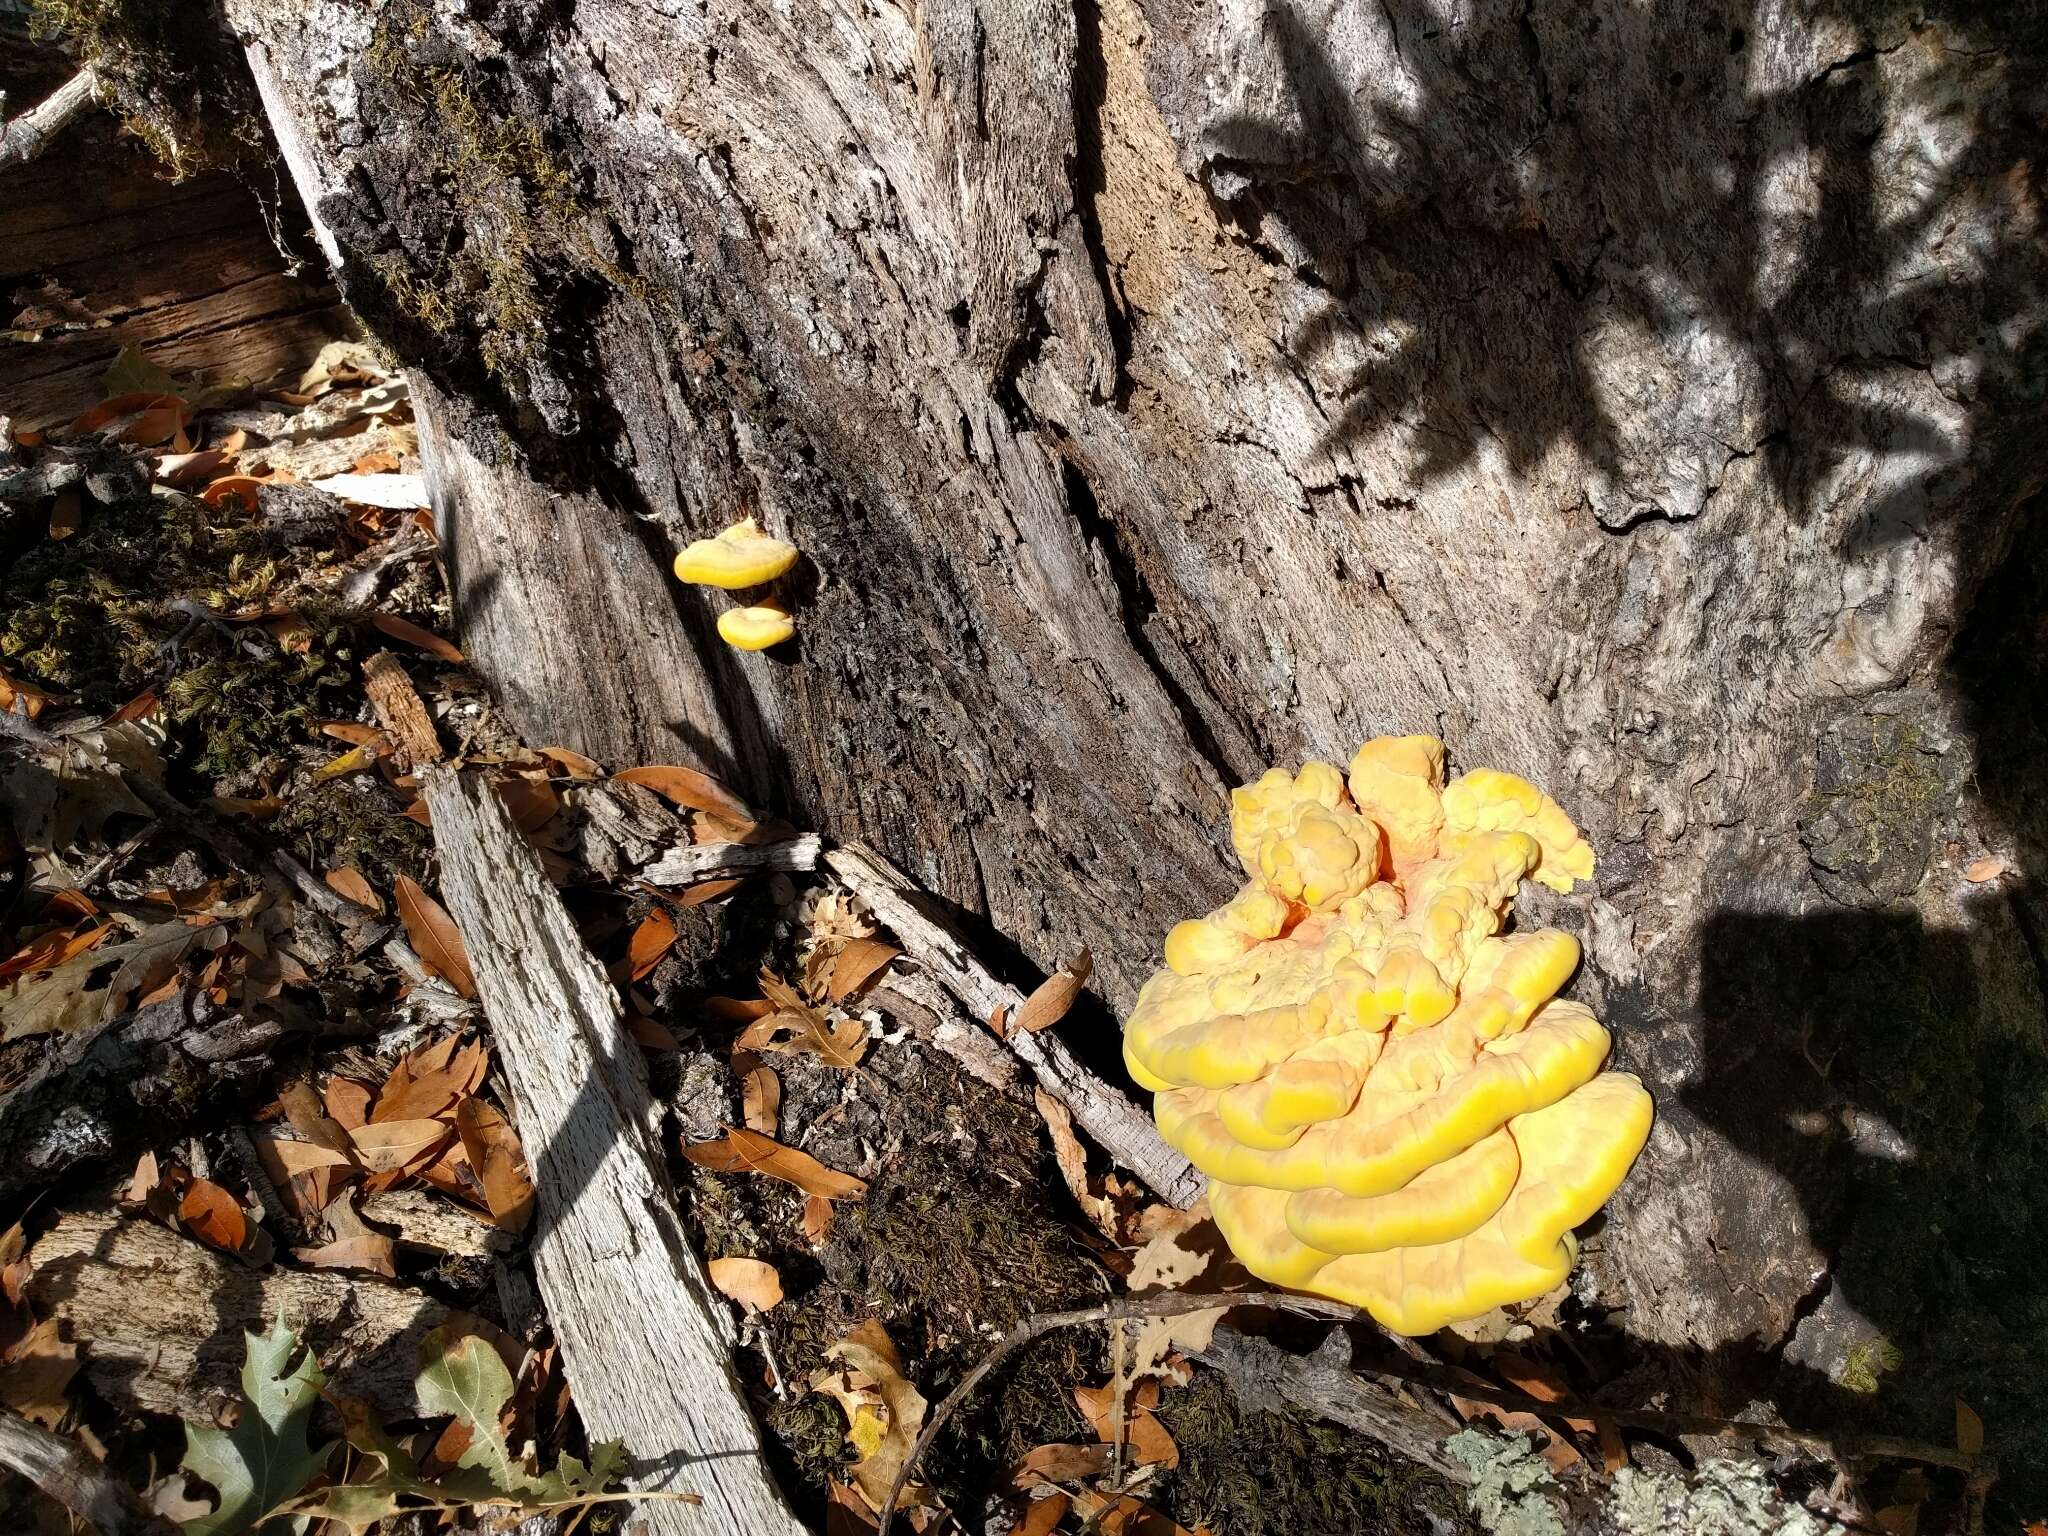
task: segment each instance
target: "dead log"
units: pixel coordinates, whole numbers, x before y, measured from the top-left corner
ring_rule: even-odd
[[[594,1439],[620,1438],[637,1458],[639,1486],[696,1491],[702,1504],[655,1503],[642,1516],[655,1536],[796,1536],[801,1533],[763,1460],[761,1436],[732,1368],[730,1333],[679,1218],[654,1131],[656,1112],[637,1050],[626,1032],[615,989],[586,948],[530,848],[496,794],[480,779],[443,768],[425,776],[424,787],[443,868],[442,894],[462,933],[511,1088],[512,1109],[538,1186],[538,1216],[532,1240],[535,1269],[585,1424]]]
[[[239,1393],[246,1331],[260,1332],[282,1315],[318,1354],[336,1393],[367,1400],[389,1419],[417,1417],[419,1408],[415,1387],[420,1342],[435,1328],[460,1314],[416,1292],[361,1276],[273,1267],[258,1271],[142,1218],[106,1207],[69,1212],[32,1248],[32,1294],[82,1347],[85,1374],[102,1397],[121,1410],[197,1418]]]
[[[0,1406],[0,1467],[17,1473],[102,1536],[173,1536],[174,1528],[169,1521],[142,1509],[133,1492],[106,1474],[82,1446],[20,1416],[12,1410]]]
[[[892,930],[910,955],[934,974],[976,1020],[988,1021],[1000,1011],[1013,1019],[1025,1000],[1023,992],[997,979],[978,959],[946,913],[899,870],[869,848],[849,844],[826,854],[826,865]],[[1154,1192],[1182,1209],[1201,1197],[1205,1181],[1180,1154],[1164,1144],[1149,1114],[1080,1063],[1051,1030],[1035,1033],[1009,1031],[1005,1043],[1030,1068],[1042,1087],[1071,1111],[1076,1121],[1101,1148],[1140,1177]]]

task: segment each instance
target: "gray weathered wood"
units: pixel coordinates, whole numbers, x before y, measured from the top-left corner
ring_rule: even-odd
[[[0,1407],[0,1467],[19,1474],[101,1536],[173,1536],[174,1528],[169,1521],[143,1510],[133,1492],[107,1475],[81,1445],[21,1417],[10,1408]]]
[[[79,1342],[86,1376],[103,1399],[123,1410],[200,1419],[239,1393],[246,1332],[261,1332],[283,1316],[320,1356],[335,1391],[370,1402],[388,1419],[417,1417],[419,1345],[432,1330],[459,1314],[415,1291],[354,1274],[271,1267],[258,1271],[137,1215],[103,1206],[68,1212],[32,1247],[33,1296]]]
[[[584,1423],[594,1439],[621,1438],[635,1461],[638,1486],[696,1492],[703,1502],[647,1504],[641,1515],[656,1536],[795,1536],[804,1529],[791,1515],[763,1459],[761,1437],[732,1369],[730,1331],[681,1224],[654,1135],[654,1112],[638,1050],[626,1031],[615,989],[594,960],[502,802],[481,778],[440,767],[422,776],[442,866],[442,894],[462,934],[511,1090],[513,1112],[537,1185],[538,1215],[531,1239],[536,1273]]]
[[[823,840],[815,834],[804,834],[782,841],[757,845],[728,842],[701,843],[673,847],[639,871],[637,878],[656,886],[686,886],[711,880],[772,872],[805,872],[817,868]]]
[[[1004,1042],[1029,1067],[1041,1086],[1068,1108],[1093,1141],[1170,1203],[1186,1209],[1199,1199],[1207,1182],[1182,1156],[1164,1143],[1148,1113],[1079,1062],[1055,1033],[1010,1030]],[[896,936],[910,956],[936,976],[972,1016],[985,1024],[1001,1009],[1014,1020],[1026,994],[990,974],[943,912],[895,867],[869,849],[856,845],[832,849],[824,858],[828,867]]]

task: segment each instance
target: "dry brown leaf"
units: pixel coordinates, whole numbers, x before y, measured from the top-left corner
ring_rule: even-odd
[[[755,820],[754,813],[744,802],[721,782],[696,770],[674,765],[650,765],[625,769],[613,776],[615,780],[640,785],[680,805],[726,817],[736,822],[751,825]]]
[[[1010,1023],[1011,1030],[1034,1034],[1056,1023],[1068,1012],[1092,973],[1092,957],[1085,947],[1077,957],[1064,968],[1048,977],[1025,1000]]]
[[[560,775],[579,780],[593,780],[603,777],[603,769],[596,761],[565,747],[549,746],[537,749],[540,756],[546,759],[560,771]]]
[[[474,1097],[464,1097],[456,1107],[456,1122],[470,1165],[482,1187],[493,1223],[507,1232],[522,1233],[532,1219],[536,1190],[527,1172],[523,1150],[514,1127],[495,1108]]]
[[[339,1124],[329,1116],[319,1096],[305,1082],[293,1082],[280,1091],[279,1102],[289,1124],[308,1140],[341,1154],[347,1154],[350,1146],[347,1127]]]
[[[1070,1192],[1089,1220],[1113,1243],[1120,1242],[1118,1214],[1114,1201],[1090,1190],[1086,1165],[1086,1154],[1073,1129],[1073,1119],[1067,1108],[1040,1088],[1034,1088],[1034,1101],[1050,1132],[1057,1165]]]
[[[630,978],[635,981],[643,979],[655,969],[677,941],[677,929],[665,910],[657,905],[637,926],[629,942],[627,958]]]
[[[380,612],[372,615],[372,623],[380,631],[390,637],[424,650],[449,663],[460,663],[464,660],[463,653],[452,643],[428,630],[395,615]]]
[[[80,1366],[77,1344],[61,1339],[59,1322],[52,1317],[36,1324],[0,1358],[0,1403],[47,1428],[56,1429],[70,1408],[65,1392]]]
[[[680,905],[687,907],[699,906],[733,893],[746,883],[743,877],[705,881],[689,887],[677,898]]]
[[[705,997],[702,1006],[710,1016],[723,1022],[745,1024],[767,1016],[775,1011],[775,1006],[766,999],[742,1000],[717,995]]]
[[[101,942],[114,931],[112,924],[103,924],[56,928],[34,939],[0,963],[0,981],[21,974],[32,974],[52,969]]]
[[[812,1195],[807,1198],[802,1214],[801,1223],[806,1240],[814,1247],[822,1245],[829,1231],[833,1213],[832,1202],[820,1196]]]
[[[453,1058],[453,1048],[460,1037],[452,1034],[401,1059],[393,1069],[367,1118],[373,1123],[404,1119],[445,1118],[464,1094],[473,1090],[473,1066],[466,1056],[459,1064]]]
[[[4,669],[0,669],[0,712],[18,714],[24,710],[31,721],[41,714],[51,697],[48,693],[24,681],[12,677]]]
[[[2011,867],[2005,859],[1993,856],[1975,859],[1964,868],[1964,878],[1971,883],[1985,883],[1997,880],[2009,872]]]
[[[454,1134],[454,1129],[443,1121],[431,1119],[407,1119],[369,1123],[350,1132],[357,1162],[365,1170],[374,1173],[392,1173],[427,1164]]]
[[[770,1310],[784,1298],[780,1275],[773,1265],[752,1258],[729,1257],[708,1261],[707,1272],[712,1284],[722,1293],[750,1310],[764,1312]]]
[[[373,1093],[366,1085],[338,1075],[330,1076],[323,1091],[323,1102],[329,1116],[345,1130],[351,1131],[367,1122]]]
[[[1979,1415],[1959,1397],[1954,1400],[1957,1448],[1967,1455],[1979,1455],[1984,1451],[1986,1438],[1984,1425]]]
[[[1140,1465],[1152,1464],[1170,1468],[1179,1465],[1179,1454],[1176,1444],[1161,1422],[1147,1409],[1126,1401],[1123,1439],[1131,1460]],[[1118,1440],[1115,1383],[1096,1388],[1074,1388],[1074,1399],[1099,1440],[1114,1443]]]
[[[295,1259],[314,1268],[349,1270],[374,1273],[388,1279],[396,1279],[395,1247],[391,1239],[380,1234],[371,1234],[366,1236],[338,1239],[322,1246],[294,1248],[292,1252]]]
[[[513,776],[496,779],[494,787],[519,830],[525,833],[533,833],[545,826],[561,809],[561,797],[546,780]]]
[[[837,1002],[859,991],[902,952],[896,947],[872,938],[856,938],[847,944],[839,953],[834,963],[826,993],[828,1000]]]
[[[1040,1445],[1024,1455],[1011,1471],[1011,1485],[1021,1489],[1035,1486],[1086,1482],[1098,1477],[1110,1468],[1115,1450],[1110,1444],[1061,1444]]]
[[[781,1094],[780,1080],[772,1069],[764,1064],[755,1066],[748,1070],[742,1080],[743,1100],[743,1118],[747,1129],[762,1135],[773,1136],[778,1129]]]
[[[862,1180],[826,1167],[808,1154],[742,1128],[732,1128],[721,1139],[684,1146],[684,1156],[694,1164],[721,1172],[756,1172],[791,1183],[811,1195],[828,1200],[850,1200],[862,1198],[868,1188]]]
[[[825,1353],[835,1365],[812,1375],[810,1389],[834,1395],[848,1415],[847,1439],[861,1454],[851,1471],[854,1486],[870,1508],[878,1510],[904,1465],[924,1421],[927,1402],[904,1375],[900,1356],[879,1321],[870,1318]],[[902,1497],[907,1501],[915,1497],[907,1486]]]
[[[799,993],[768,970],[762,970],[759,979],[764,996],[778,1011],[751,1024],[735,1041],[740,1047],[756,1050],[813,1052],[835,1069],[849,1070],[858,1065],[868,1046],[866,1027],[858,1018],[844,1015],[833,1021],[807,1003]]]
[[[1064,1492],[1056,1490],[1033,1501],[1027,1507],[1024,1514],[1012,1531],[1011,1536],[1052,1536],[1071,1507],[1072,1501]]]
[[[177,1210],[179,1224],[208,1244],[229,1253],[241,1255],[249,1243],[249,1224],[240,1204],[226,1189],[208,1180],[192,1177],[185,1186]]]
[[[361,873],[351,866],[338,866],[326,871],[323,876],[324,882],[349,902],[381,915],[385,908],[384,901]]]
[[[290,1206],[292,1214],[304,1219],[317,1215],[333,1198],[336,1187],[355,1175],[352,1159],[317,1143],[258,1134],[251,1138],[258,1160],[282,1199]]]
[[[448,981],[462,997],[473,1000],[477,997],[476,982],[458,929],[447,911],[406,874],[397,874],[394,885],[398,911],[411,944],[428,970]]]

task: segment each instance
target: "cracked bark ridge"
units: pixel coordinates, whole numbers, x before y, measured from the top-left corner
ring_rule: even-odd
[[[1715,0],[1597,14],[1559,3],[1262,7],[1154,0],[762,9],[733,1],[501,5],[487,23],[408,5],[373,15],[326,0],[298,10],[232,5],[295,173],[358,303],[432,381],[430,445],[470,651],[530,732],[618,761],[692,757],[803,824],[875,846],[1042,972],[1086,943],[1108,1004],[1126,1007],[1169,924],[1228,893],[1223,790],[1273,762],[1345,757],[1368,735],[1422,729],[1550,788],[1584,824],[1603,861],[1592,902],[1535,906],[1587,939],[1586,995],[1665,1106],[1649,1155],[1590,1244],[1582,1291],[1674,1370],[1732,1381],[1792,1335],[1856,1234],[1814,1170],[1879,1179],[1846,1111],[1899,1108],[1913,1085],[1846,1036],[1835,1056],[1759,965],[1825,982],[1889,943],[1918,985],[1960,944],[1986,1019],[2041,1007],[2024,901],[1963,900],[1950,852],[2019,838],[2027,772],[1969,783],[2011,717],[1950,649],[1978,594],[2030,558],[2043,268],[2029,124],[2043,97],[2039,19],[1874,1],[1799,9]],[[665,578],[665,556],[748,511],[799,545],[797,646],[742,658],[712,640],[713,603]],[[537,128],[517,145],[405,104],[423,93]],[[1789,1132],[1738,1091],[1756,1072],[1790,1086],[1768,1109],[1836,1130]],[[1985,1028],[1940,1048],[1967,1061],[2010,1038]],[[1891,1332],[1923,1326],[1865,1291]]]

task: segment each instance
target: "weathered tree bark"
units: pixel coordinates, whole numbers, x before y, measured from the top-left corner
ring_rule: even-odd
[[[1592,1243],[1580,1299],[1616,1319],[1653,1370],[1735,1407],[1759,1381],[1861,1391],[1891,1343],[1985,1393],[2001,1351],[2030,1349],[2016,1280],[2048,1226],[2024,1148],[2048,1077],[2040,970],[2039,638],[2042,253],[2033,125],[2048,56],[2030,8],[1711,0],[1640,6],[1015,0],[760,6],[733,0],[583,0],[574,7],[283,6],[229,3],[283,151],[350,297],[425,380],[426,446],[470,650],[527,731],[614,761],[692,759],[830,838],[868,841],[1043,970],[1087,944],[1103,999],[1126,1006],[1170,924],[1229,892],[1224,790],[1275,761],[1346,757],[1366,735],[1420,729],[1549,787],[1585,825],[1602,861],[1592,900],[1539,905],[1587,939],[1582,982],[1664,1111],[1649,1154]],[[715,603],[667,577],[668,554],[746,511],[802,546],[794,646],[745,657],[711,638]],[[1972,886],[1960,870],[1984,856],[2015,873]]]

